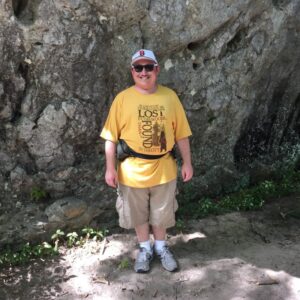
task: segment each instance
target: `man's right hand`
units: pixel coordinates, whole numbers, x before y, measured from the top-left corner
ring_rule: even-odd
[[[114,188],[116,188],[118,184],[118,179],[117,172],[115,167],[116,163],[116,145],[115,143],[108,140],[105,143],[106,164],[106,167],[105,180],[108,185]]]
[[[118,178],[117,173],[115,169],[109,170],[107,168],[105,175],[105,180],[108,185],[114,188],[116,188],[118,184]]]

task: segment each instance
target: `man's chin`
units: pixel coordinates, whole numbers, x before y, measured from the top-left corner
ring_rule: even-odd
[[[136,85],[136,89],[144,93],[151,93],[155,92],[156,88],[156,85],[146,85],[136,84],[135,87]]]
[[[147,90],[151,90],[153,87],[154,86],[147,83],[140,83],[142,84],[138,84],[137,86],[142,89]]]

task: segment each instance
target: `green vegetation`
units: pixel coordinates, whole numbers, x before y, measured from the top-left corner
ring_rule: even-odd
[[[0,266],[13,266],[23,264],[28,262],[32,259],[41,257],[59,255],[59,247],[65,245],[68,247],[81,246],[90,239],[97,240],[101,241],[107,234],[109,230],[98,230],[91,228],[87,227],[81,230],[82,234],[80,235],[76,232],[72,232],[65,234],[62,230],[58,229],[51,237],[51,243],[46,242],[36,245],[32,245],[29,243],[27,243],[21,247],[18,251],[14,251],[8,247],[6,250],[0,252]]]
[[[182,218],[177,218],[175,226],[175,228],[178,232],[182,232],[185,228],[185,224],[184,220],[180,219]]]
[[[33,201],[39,201],[43,200],[47,198],[47,192],[41,188],[39,187],[33,187],[31,190],[30,195],[30,199]]]
[[[273,180],[266,180],[254,186],[243,188],[237,192],[213,199],[208,197],[197,200],[197,192],[193,186],[189,183],[185,185],[183,193],[178,198],[179,204],[176,226],[177,231],[183,231],[185,227],[184,219],[190,218],[196,219],[205,217],[212,214],[216,215],[234,211],[245,211],[261,209],[266,201],[291,194],[300,192],[300,170],[289,169],[284,171]],[[62,230],[58,229],[51,237],[51,242],[44,242],[37,245],[33,245],[27,243],[21,247],[18,251],[14,251],[8,248],[0,252],[0,266],[10,266],[22,264],[27,262],[34,258],[57,255],[59,254],[59,247],[64,245],[68,247],[82,246],[87,240],[101,241],[107,234],[108,230],[99,230],[88,227],[82,229],[80,234],[74,231],[66,234]],[[32,199],[37,201],[46,196],[41,190],[37,189],[32,191]],[[119,270],[128,268],[130,264],[128,259],[123,259],[118,266]]]
[[[1,253],[0,254],[0,266],[7,265],[17,265],[22,264],[27,262],[31,259],[40,257],[56,255],[57,253],[54,249],[54,247],[48,243],[46,242],[41,243],[43,244],[36,245],[34,246],[27,243],[18,251],[17,252],[10,250],[12,249],[7,249]]]
[[[63,236],[64,238],[65,233],[59,229],[51,236],[52,241],[53,239],[54,241],[54,251],[57,252],[58,252],[58,247],[59,241],[60,241]]]
[[[129,258],[126,258],[122,259],[118,266],[118,269],[121,270],[128,269],[130,267],[130,263],[128,259]]]
[[[183,194],[183,197],[179,198],[179,204],[178,216],[181,221],[187,217],[196,219],[205,217],[214,214],[216,215],[234,211],[245,211],[261,209],[267,200],[289,195],[293,193],[300,192],[300,171],[292,170],[287,170],[278,180],[267,180],[262,182],[255,186],[244,188],[237,192],[218,198],[213,199],[209,198],[203,198],[199,200],[196,200],[194,195],[197,194],[191,186],[186,186],[186,189]]]
[[[74,246],[74,245],[78,245],[77,240],[79,236],[78,236],[77,232],[72,232],[70,233],[69,233],[65,236],[67,236],[67,246],[70,248]]]
[[[108,230],[96,230],[92,228],[87,227],[82,230],[86,237],[86,239],[101,240],[106,236],[107,236]]]

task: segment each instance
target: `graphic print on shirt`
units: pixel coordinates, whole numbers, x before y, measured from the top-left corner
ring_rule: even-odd
[[[166,118],[165,114],[165,110],[164,106],[156,105],[138,105],[138,132],[140,137],[142,141],[142,145],[138,151],[146,152],[159,153],[167,150],[167,143],[165,129]]]

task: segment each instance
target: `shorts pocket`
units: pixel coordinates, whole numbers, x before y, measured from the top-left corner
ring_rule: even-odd
[[[127,229],[132,228],[130,224],[130,217],[128,204],[126,200],[124,198],[123,194],[119,189],[118,192],[118,196],[116,201],[116,205],[115,205],[117,212],[119,216],[119,223],[120,227],[125,228]]]
[[[178,210],[179,206],[176,198],[174,198],[173,205],[173,211],[176,212]]]
[[[115,204],[116,209],[119,214],[122,212],[123,208],[123,201],[121,197],[118,197],[116,201],[116,206]]]
[[[177,211],[179,207],[178,202],[176,198],[176,197],[179,193],[179,191],[177,187],[178,186],[176,186],[174,194],[173,207],[173,211],[175,212]]]
[[[122,195],[122,193],[118,187],[117,192],[118,197],[117,195],[116,205],[115,206],[118,213],[119,213],[122,208],[123,204]]]

